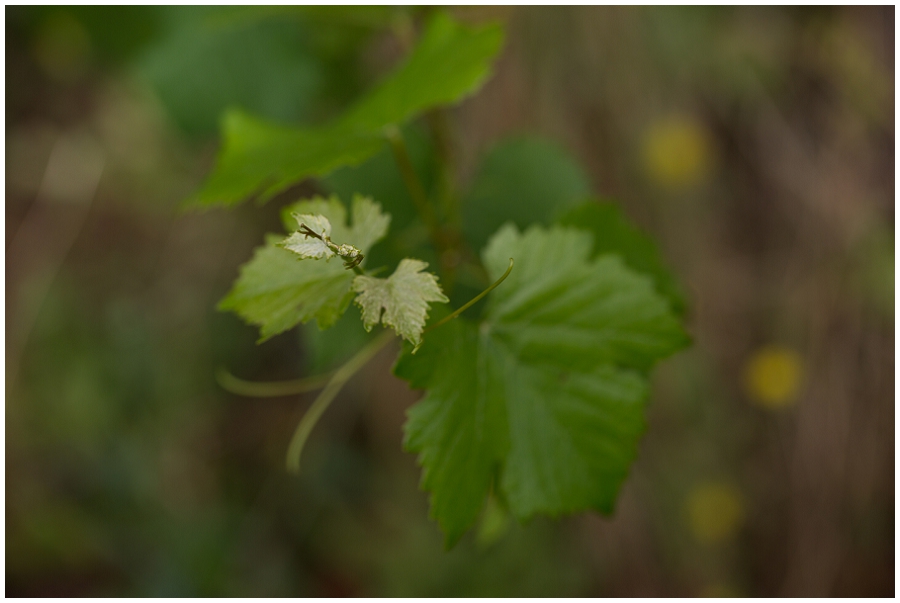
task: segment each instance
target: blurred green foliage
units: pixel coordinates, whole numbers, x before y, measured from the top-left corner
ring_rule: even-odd
[[[590,195],[590,186],[587,178],[578,165],[562,150],[547,141],[533,137],[522,136],[502,141],[488,151],[480,163],[478,171],[468,193],[462,202],[464,233],[474,249],[481,249],[500,226],[509,221],[522,228],[534,223],[549,225],[562,211],[582,202]]]
[[[394,36],[377,31],[403,17],[391,9],[12,6],[6,9],[7,386],[6,393],[6,593],[11,596],[636,596],[692,596],[701,594],[890,596],[894,579],[893,8],[805,7],[647,8],[517,8],[489,13],[508,21],[511,41],[492,85],[458,113],[460,164],[468,169],[510,132],[535,131],[578,158],[595,189],[622,200],[621,211],[655,236],[663,257],[689,290],[695,347],[662,368],[652,396],[647,435],[615,516],[512,522],[490,545],[471,534],[448,554],[430,521],[413,458],[398,451],[404,410],[416,397],[386,375],[390,358],[352,382],[310,443],[302,477],[289,479],[281,470],[284,448],[309,396],[260,400],[231,397],[213,381],[220,365],[242,378],[264,381],[293,378],[333,367],[347,351],[303,343],[320,333],[284,334],[256,347],[257,331],[212,308],[265,233],[279,232],[279,207],[314,190],[307,184],[266,206],[200,216],[173,213],[209,167],[219,110],[232,105],[304,125],[329,120],[387,72],[401,52]],[[684,114],[706,133],[715,160],[702,181],[683,191],[648,182],[641,145],[654,122]],[[74,130],[92,137],[104,149],[104,176],[79,234],[72,207],[39,202],[42,176],[57,140]],[[775,413],[754,406],[741,389],[741,369],[755,350],[778,341],[802,354],[808,383],[794,405]],[[386,152],[357,167],[336,171],[318,186],[342,196],[365,180],[402,226],[408,198]],[[700,541],[691,525],[691,501],[709,483],[727,484],[741,519],[716,542]],[[422,179],[437,187],[430,138],[416,123],[404,131]],[[297,73],[274,85],[299,95],[289,104],[250,88],[294,67]],[[250,46],[224,65],[214,48],[230,40]],[[391,264],[404,250],[381,246],[372,265]],[[402,246],[420,246],[427,233],[402,229]],[[201,111],[188,102],[199,81],[207,82]],[[72,234],[72,247],[56,252],[53,243]]]

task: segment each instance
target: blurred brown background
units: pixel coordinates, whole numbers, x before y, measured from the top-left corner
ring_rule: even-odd
[[[249,380],[290,379],[317,371],[304,328],[255,346],[256,330],[213,309],[265,232],[278,231],[278,207],[316,187],[309,183],[267,206],[185,214],[177,208],[212,165],[219,112],[232,104],[281,120],[313,124],[337,113],[400,57],[399,43],[364,8],[332,13],[198,8],[6,7],[6,589],[11,596],[381,596],[894,596],[894,8],[471,8],[455,11],[465,20],[501,19],[507,23],[507,45],[485,89],[451,112],[462,184],[471,180],[481,154],[508,134],[531,133],[553,141],[580,162],[597,195],[617,200],[629,216],[656,239],[687,293],[693,347],[664,362],[656,371],[647,434],[613,517],[589,514],[468,535],[454,550],[444,553],[412,456],[401,452],[401,424],[416,395],[389,374],[394,351],[386,351],[349,384],[314,432],[298,479],[282,472],[284,448],[311,395],[257,400],[226,394],[213,379],[220,365]]]

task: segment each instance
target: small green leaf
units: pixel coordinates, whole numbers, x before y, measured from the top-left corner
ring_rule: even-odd
[[[392,328],[401,336],[417,346],[421,341],[421,336],[427,317],[429,307],[428,302],[449,302],[448,298],[443,294],[437,281],[437,277],[431,273],[422,273],[428,264],[422,261],[413,259],[403,259],[393,274],[386,279],[360,275],[353,280],[353,290],[359,294],[354,301],[361,308],[364,325],[367,331],[380,322]]]
[[[324,176],[340,166],[357,165],[378,152],[384,144],[384,126],[401,124],[430,107],[454,102],[477,89],[489,74],[491,60],[499,50],[503,36],[502,28],[496,25],[469,27],[460,24],[444,13],[437,13],[428,23],[420,42],[403,65],[364,98],[343,117],[330,124],[315,128],[295,128],[264,121],[237,111],[227,113],[223,126],[223,144],[214,170],[201,190],[188,201],[189,205],[235,204],[255,195],[264,202],[291,184],[312,176]]]
[[[617,492],[636,453],[638,439],[644,428],[643,404],[649,390],[646,373],[654,362],[684,346],[687,340],[676,316],[648,279],[631,271],[615,256],[590,260],[591,235],[575,229],[533,227],[523,234],[507,225],[494,236],[482,255],[491,278],[500,277],[512,256],[516,265],[507,280],[491,294],[485,318],[479,325],[460,318],[429,333],[428,343],[417,356],[402,354],[394,372],[416,388],[427,388],[427,396],[409,411],[405,447],[420,454],[424,488],[432,492],[432,511],[451,544],[474,523],[493,482],[520,521],[538,513],[554,515],[588,509],[610,512]]]
[[[252,260],[243,266],[239,277],[232,289],[219,305],[220,310],[232,310],[249,323],[260,325],[261,342],[296,325],[315,319],[320,329],[329,328],[344,313],[353,297],[351,287],[354,275],[339,263],[300,259],[296,254],[278,246],[284,241],[276,235],[269,235],[265,246],[257,249]],[[357,197],[353,199],[353,224],[348,226],[344,207],[335,197],[327,200],[319,198],[294,204],[286,211],[300,214],[319,215],[331,225],[332,236],[339,240],[359,240],[363,251],[382,238],[387,232],[390,216],[381,213],[380,206],[367,198]],[[293,222],[296,229],[296,218],[290,218]]]
[[[331,230],[331,225],[326,217],[316,214],[299,214],[295,212],[291,214],[300,226],[305,226],[323,238],[316,238],[296,231],[278,245],[297,254],[303,259],[329,259],[335,254],[328,246],[323,239],[330,238]]]
[[[590,202],[569,210],[558,219],[559,224],[584,230],[592,234],[594,243],[592,253],[594,257],[609,254],[619,255],[629,267],[652,277],[660,293],[667,297],[675,310],[679,313],[683,313],[685,309],[684,295],[680,286],[670,270],[665,266],[655,242],[631,224],[616,204],[608,202]]]
[[[296,231],[299,227],[298,216],[321,216],[328,224],[328,233],[332,241],[338,244],[351,244],[366,252],[387,234],[391,221],[391,215],[383,212],[380,205],[368,197],[354,195],[351,208],[352,226],[347,224],[346,213],[343,205],[335,195],[326,199],[321,197],[300,201],[285,207],[281,213],[282,222],[287,231]],[[321,234],[326,229],[323,222],[312,228]]]

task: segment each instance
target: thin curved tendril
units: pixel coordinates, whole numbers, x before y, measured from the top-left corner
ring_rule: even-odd
[[[234,376],[224,368],[220,368],[216,374],[216,380],[222,388],[231,393],[238,395],[250,397],[274,397],[285,396],[303,393],[320,389],[326,385],[333,373],[295,380],[270,382],[256,382],[243,380]]]
[[[467,309],[479,301],[504,281],[512,271],[514,264],[514,259],[510,257],[508,268],[502,276],[485,290],[455,311],[451,314],[445,317],[436,323],[423,330],[423,335],[428,332],[444,324],[457,317]],[[413,353],[421,346],[421,342],[413,351]]]
[[[299,423],[293,435],[286,454],[286,467],[288,472],[295,474],[299,473],[301,452],[313,428],[321,416],[349,379],[359,370],[383,347],[395,336],[389,331],[385,331],[374,340],[364,347],[346,363],[336,370],[323,390],[309,408]]]

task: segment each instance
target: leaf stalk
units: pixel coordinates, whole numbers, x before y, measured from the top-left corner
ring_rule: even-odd
[[[322,415],[350,378],[371,360],[373,356],[395,336],[389,331],[385,331],[361,349],[349,360],[334,372],[323,390],[311,405],[298,424],[288,447],[286,458],[286,468],[289,473],[298,474],[300,469],[300,458],[305,444],[312,430]]]

